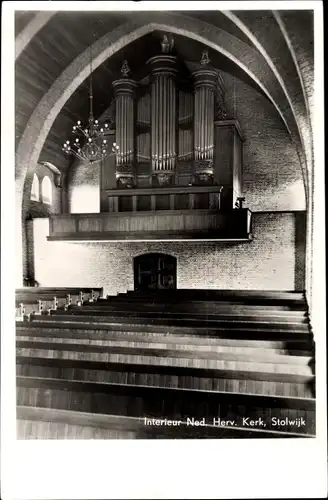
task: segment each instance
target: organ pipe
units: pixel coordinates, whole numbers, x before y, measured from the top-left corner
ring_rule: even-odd
[[[175,76],[177,71],[176,66],[176,57],[166,54],[162,54],[149,59],[152,70],[152,87],[151,91],[152,95],[152,115],[153,119],[151,125],[152,129],[151,132],[152,140],[151,149],[153,174],[160,175],[161,177],[174,174],[176,159],[176,143],[175,139],[177,118],[176,113],[176,93]]]
[[[122,181],[125,185],[134,185],[134,165],[135,161],[134,154],[135,149],[134,144],[134,124],[135,120],[134,111],[134,104],[135,90],[137,86],[136,82],[133,80],[126,77],[115,81],[113,83],[116,99],[116,141],[120,148],[119,153],[116,158],[116,177]]]
[[[195,80],[194,106],[195,110],[194,115],[194,150],[195,174],[213,175],[214,139],[214,95],[216,88],[218,75],[216,71],[205,66],[193,73]]]

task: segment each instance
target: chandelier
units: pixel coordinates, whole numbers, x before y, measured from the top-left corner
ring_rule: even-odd
[[[65,154],[72,155],[85,162],[93,163],[102,160],[106,157],[112,155],[118,155],[120,147],[114,142],[110,148],[106,138],[110,129],[110,124],[108,123],[100,124],[99,121],[94,119],[93,108],[92,68],[92,61],[91,50],[90,53],[90,68],[89,91],[89,112],[88,125],[84,127],[80,119],[73,127],[71,132],[77,137],[71,141],[70,140],[66,140],[62,148]]]

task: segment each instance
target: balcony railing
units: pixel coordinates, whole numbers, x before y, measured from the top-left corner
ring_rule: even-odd
[[[146,188],[114,189],[105,191],[108,196],[108,212],[112,213],[131,212],[145,212],[195,210],[209,210],[218,211],[221,207],[221,198],[222,186],[189,186],[183,187],[172,186],[156,188],[152,187]]]

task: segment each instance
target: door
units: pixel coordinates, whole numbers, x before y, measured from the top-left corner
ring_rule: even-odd
[[[170,255],[164,254],[145,254],[134,258],[134,280],[135,290],[160,290],[176,288],[176,258]]]

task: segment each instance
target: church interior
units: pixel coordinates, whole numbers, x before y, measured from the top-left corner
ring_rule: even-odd
[[[315,436],[315,340],[311,322],[312,302],[314,143],[313,138],[314,32],[312,11],[266,11],[88,12],[15,11],[15,124],[16,240],[16,337],[17,435],[19,439],[305,438]]]

